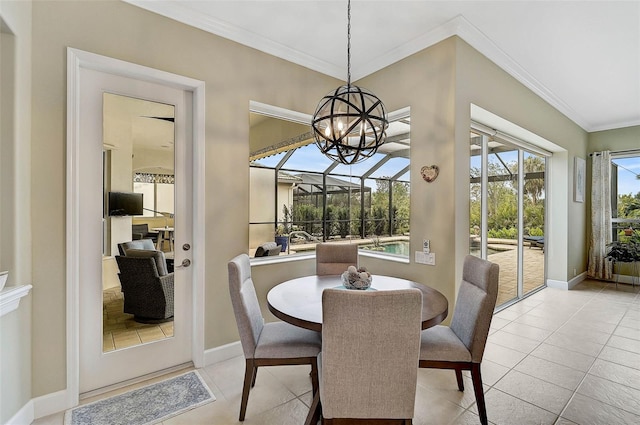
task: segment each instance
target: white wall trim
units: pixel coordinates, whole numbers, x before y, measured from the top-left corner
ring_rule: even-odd
[[[67,390],[63,390],[35,398],[30,401],[33,405],[33,413],[36,418],[41,418],[67,409],[72,406],[67,406],[67,401],[70,397],[68,388]]]
[[[30,424],[36,419],[67,410],[72,407],[68,403],[68,399],[73,399],[74,395],[67,389],[30,399],[5,425],[19,425]],[[201,361],[201,365],[195,367],[200,368],[205,367],[243,355],[243,352],[240,340],[232,343],[227,344],[207,350],[202,352]]]
[[[586,279],[587,275],[586,271],[567,281],[562,281],[550,279],[547,279],[547,287],[566,290],[570,290],[578,284]]]
[[[19,285],[17,286],[5,287],[0,293],[0,317],[8,313],[17,309],[20,303],[21,298],[29,294],[29,293],[33,285]]]
[[[8,420],[5,425],[20,425],[29,424],[33,422],[35,418],[34,415],[34,411],[33,400],[29,400],[19,411],[15,413],[13,417]]]
[[[193,176],[194,181],[193,252],[194,259],[193,298],[193,312],[192,359],[195,367],[202,367],[204,360],[204,232],[205,227],[204,214],[204,189],[205,103],[205,83],[202,81],[68,47],[67,52],[67,134],[66,241],[66,267],[67,283],[66,294],[67,316],[66,320],[67,350],[67,390],[54,394],[64,398],[61,406],[56,402],[55,412],[75,406],[79,403],[79,273],[79,171],[79,110],[80,98],[79,79],[81,68],[90,69],[125,77],[161,84],[193,93],[193,145],[194,153]]]
[[[205,366],[209,366],[229,359],[243,355],[243,350],[240,341],[237,341],[232,343],[226,344],[212,349],[206,350],[205,355]]]

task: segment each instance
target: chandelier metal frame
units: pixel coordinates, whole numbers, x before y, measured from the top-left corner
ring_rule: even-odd
[[[369,90],[351,84],[351,11],[350,0],[348,0],[347,16],[348,20],[347,33],[347,84],[340,87],[324,96],[320,101],[313,116],[311,125],[316,143],[322,153],[333,160],[345,164],[355,164],[373,156],[385,141],[388,124],[384,105],[378,97]]]

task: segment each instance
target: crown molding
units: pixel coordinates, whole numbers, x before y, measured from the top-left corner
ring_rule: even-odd
[[[617,125],[598,126],[591,123],[527,71],[463,16],[459,15],[439,27],[390,50],[360,66],[352,66],[353,82],[361,79],[411,55],[436,44],[454,35],[459,37],[541,98],[587,132],[599,131],[604,129],[621,128]],[[301,51],[293,49],[221,20],[204,16],[178,2],[153,2],[141,0],[122,0],[131,4],[250,47],[329,76],[343,80],[345,72],[344,66],[340,66],[321,60]],[[639,125],[637,121],[620,124],[624,126]]]
[[[180,22],[263,52],[335,78],[344,79],[345,70],[340,66],[324,61],[300,51],[293,49],[252,32],[238,27],[227,22],[200,14],[178,2],[154,2],[142,0],[122,0],[125,2]]]

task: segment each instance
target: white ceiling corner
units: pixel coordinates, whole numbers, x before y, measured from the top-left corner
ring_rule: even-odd
[[[352,0],[352,53],[352,80],[357,80],[456,34],[585,130],[597,131],[640,124],[640,0],[615,1],[595,0],[587,2],[507,0],[503,1],[464,1]],[[346,1],[309,0],[288,1],[250,0],[123,0],[129,3],[341,80],[346,80]]]

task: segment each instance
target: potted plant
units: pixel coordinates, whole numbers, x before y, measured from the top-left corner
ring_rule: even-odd
[[[276,227],[275,234],[275,242],[282,247],[280,252],[286,252],[287,250],[289,238],[289,234],[291,231],[292,214],[290,208],[283,204],[283,222]]]
[[[609,261],[613,261],[615,266],[615,262],[626,263],[633,263],[640,260],[640,238],[634,235],[629,237],[627,241],[615,241],[607,245],[609,249],[606,256]]]

